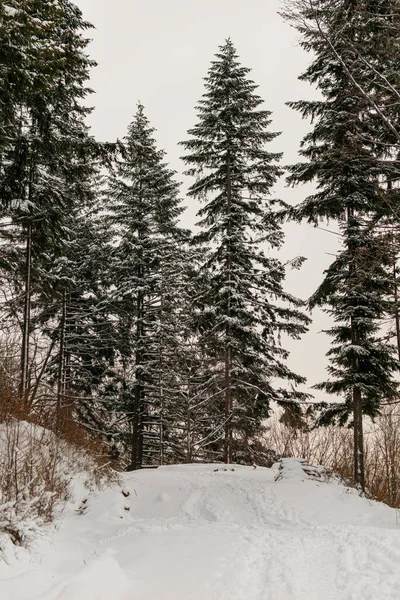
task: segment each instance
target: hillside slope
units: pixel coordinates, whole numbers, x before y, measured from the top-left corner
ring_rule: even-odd
[[[194,465],[167,467],[124,475],[124,487],[86,494],[77,481],[75,502],[68,507],[57,530],[39,541],[31,556],[0,566],[0,597],[4,600],[311,600],[384,600],[400,598],[400,526],[396,521],[396,511],[383,505],[365,500],[335,480],[328,481],[309,479],[298,460],[285,460],[277,480],[278,470],[235,466],[233,471],[214,465]]]

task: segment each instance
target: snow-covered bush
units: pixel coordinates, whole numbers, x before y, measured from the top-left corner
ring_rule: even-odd
[[[10,418],[0,424],[0,536],[8,535],[16,545],[22,545],[27,543],[40,524],[51,521],[54,516],[56,508],[68,499],[68,476],[64,473],[59,460],[61,449],[61,444],[54,434],[38,426]]]
[[[10,418],[0,423],[0,552],[10,538],[15,545],[26,545],[33,539],[40,525],[52,521],[70,497],[70,481],[75,474],[81,474],[88,487],[98,487],[104,478],[110,478],[110,473],[99,465],[93,456],[49,431],[35,424]]]

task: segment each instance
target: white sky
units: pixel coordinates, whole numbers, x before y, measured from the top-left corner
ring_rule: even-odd
[[[288,101],[315,97],[316,92],[297,79],[309,62],[309,58],[298,45],[296,33],[278,14],[280,0],[139,0],[75,0],[87,20],[97,27],[89,34],[93,39],[89,52],[99,65],[92,73],[91,85],[97,94],[91,98],[95,110],[89,121],[95,135],[102,140],[113,141],[124,136],[140,99],[153,126],[157,129],[158,144],[167,151],[167,160],[177,172],[177,178],[187,184],[181,174],[185,167],[180,159],[182,149],[177,142],[187,138],[186,131],[195,124],[195,106],[203,92],[203,79],[218,48],[227,37],[231,37],[243,65],[252,69],[251,77],[259,86],[258,92],[273,113],[272,129],[283,133],[269,148],[274,151],[284,151],[283,164],[296,163],[299,142],[310,125],[284,103]],[[288,259],[301,254],[308,259],[301,271],[288,273],[287,288],[299,297],[308,298],[321,281],[322,272],[332,260],[337,244],[335,236],[305,225],[290,224],[286,227],[287,237],[281,258]],[[286,346],[291,350],[290,367],[306,377],[310,386],[324,379],[329,338],[320,332],[329,325],[329,319],[315,310],[311,329],[301,342],[289,342]],[[287,189],[283,178],[276,188],[276,193],[286,202],[297,203],[305,197],[308,188]],[[184,225],[190,227],[195,221],[196,208],[192,200],[184,216]],[[315,392],[316,399],[321,398],[320,392]]]

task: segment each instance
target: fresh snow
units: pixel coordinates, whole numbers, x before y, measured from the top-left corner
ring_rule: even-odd
[[[400,598],[400,528],[395,510],[363,498],[334,478],[324,477],[322,470],[310,468],[303,462],[287,458],[272,469],[237,466],[226,468],[222,465],[189,465],[165,467],[122,475],[121,485],[106,490],[88,492],[77,477],[75,481],[75,500],[66,508],[62,521],[50,531],[45,530],[33,548],[0,565],[0,599],[5,600],[343,600],[385,600]]]

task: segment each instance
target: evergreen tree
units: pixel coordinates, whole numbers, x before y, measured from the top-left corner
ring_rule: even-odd
[[[206,91],[198,105],[198,123],[188,132],[191,138],[183,143],[186,153],[184,160],[189,167],[187,174],[196,178],[188,196],[205,201],[205,206],[199,211],[201,232],[196,238],[197,243],[210,245],[210,252],[201,269],[209,273],[209,284],[203,295],[206,327],[207,350],[213,361],[213,381],[218,390],[214,397],[213,409],[219,420],[219,429],[224,432],[224,460],[240,459],[240,452],[250,439],[259,433],[273,400],[286,407],[294,408],[296,400],[304,396],[293,387],[304,382],[303,378],[293,373],[284,362],[288,355],[279,342],[282,332],[296,338],[307,329],[308,320],[299,309],[301,302],[283,290],[285,268],[278,259],[270,257],[262,248],[277,249],[283,242],[283,232],[273,209],[282,203],[271,197],[271,189],[282,172],[277,163],[281,156],[266,150],[265,146],[278,135],[269,131],[270,112],[260,108],[262,101],[255,91],[257,87],[247,76],[250,70],[241,66],[232,42],[228,39],[218,52],[205,80]],[[276,380],[289,382],[289,387],[276,385]]]
[[[27,402],[30,389],[29,374],[30,354],[29,349],[32,330],[32,310],[33,294],[40,292],[42,266],[52,252],[60,253],[66,236],[65,223],[77,197],[86,193],[84,174],[88,152],[96,144],[89,137],[83,120],[90,111],[80,103],[90,91],[83,85],[93,63],[84,52],[89,41],[81,33],[90,26],[83,20],[80,10],[68,0],[14,2],[10,0],[3,7],[5,21],[0,29],[1,39],[10,45],[13,61],[6,49],[1,56],[0,71],[5,83],[4,92],[10,91],[9,100],[2,105],[7,142],[1,147],[0,192],[4,216],[11,220],[17,252],[10,246],[11,253],[8,267],[14,274],[13,283],[17,300],[10,309],[15,314],[22,313],[20,396]]]
[[[91,196],[96,187],[89,185],[90,195],[80,207],[76,207],[65,223],[68,235],[64,242],[62,254],[50,253],[43,267],[42,281],[47,281],[47,286],[42,285],[38,319],[39,327],[49,338],[53,347],[48,367],[45,372],[50,382],[56,384],[56,420],[58,429],[66,430],[72,417],[77,419],[89,429],[108,434],[109,422],[107,411],[102,408],[102,388],[111,371],[114,355],[114,328],[112,322],[112,309],[108,296],[109,289],[108,254],[109,233],[100,210],[96,205],[98,198]]]
[[[331,361],[329,381],[316,387],[344,397],[345,403],[328,408],[321,421],[325,423],[337,416],[342,424],[353,414],[355,481],[364,487],[362,414],[377,415],[381,398],[392,398],[395,392],[393,376],[399,365],[392,357],[392,348],[379,337],[378,332],[383,318],[389,310],[388,298],[393,289],[393,283],[390,252],[373,226],[388,212],[388,193],[381,185],[382,179],[398,178],[399,162],[384,160],[386,152],[381,146],[381,127],[370,101],[376,91],[376,82],[366,65],[376,65],[374,40],[377,22],[386,19],[386,3],[357,2],[347,0],[339,4],[333,0],[323,0],[318,7],[319,28],[304,26],[308,19],[315,18],[307,5],[303,10],[303,48],[314,52],[315,57],[301,79],[317,85],[322,94],[322,100],[288,103],[305,117],[313,119],[313,129],[303,140],[300,154],[307,160],[292,167],[289,181],[294,184],[316,180],[318,185],[316,193],[306,199],[291,212],[293,218],[317,224],[322,220],[337,220],[344,245],[337,258],[326,273],[324,281],[310,303],[325,306],[338,324],[329,331],[335,337],[329,354]],[[375,18],[365,19],[366,4],[375,13]],[[382,40],[376,40],[376,49],[382,50]]]
[[[175,350],[179,321],[175,313],[179,296],[177,289],[178,275],[185,257],[179,247],[188,236],[178,228],[177,221],[182,211],[178,194],[179,186],[174,179],[174,174],[164,162],[164,152],[157,149],[153,130],[144,114],[143,106],[139,104],[137,112],[124,140],[122,155],[116,166],[115,173],[110,177],[109,190],[111,218],[115,226],[115,242],[111,252],[115,287],[114,297],[117,304],[119,339],[118,349],[120,360],[120,407],[130,419],[131,468],[136,469],[147,463],[158,462],[162,436],[154,431],[161,427],[166,380],[173,378],[171,359]]]

